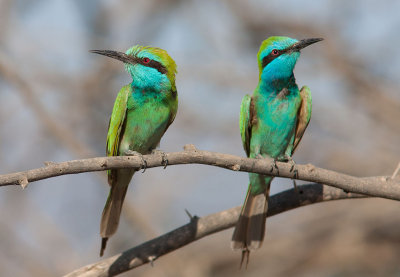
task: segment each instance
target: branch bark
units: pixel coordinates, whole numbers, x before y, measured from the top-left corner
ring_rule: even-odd
[[[241,207],[236,207],[200,218],[195,216],[191,218],[190,222],[172,231],[124,252],[96,263],[82,267],[64,276],[71,277],[113,276],[140,266],[147,263],[153,263],[157,258],[211,234],[233,227],[238,218]],[[321,202],[335,200],[367,197],[359,194],[346,193],[342,190],[319,184],[310,184],[298,186],[298,193],[293,189],[279,193],[270,197],[269,204],[268,217],[299,207]]]
[[[215,166],[236,171],[251,172],[288,178],[294,178],[290,163],[276,162],[278,170],[271,159],[250,159],[227,154],[198,150],[192,145],[186,145],[183,152],[177,152],[139,156],[128,156],[104,157],[76,160],[58,163],[46,162],[44,167],[10,174],[0,175],[0,186],[13,185],[20,185],[24,187],[31,182],[62,175],[122,168],[130,168],[141,169],[145,163],[148,168],[163,166],[166,158],[169,165],[188,164],[202,164]],[[332,200],[366,197],[366,195],[400,200],[400,177],[379,176],[360,178],[308,165],[295,165],[298,173],[296,179],[320,183],[300,186],[298,194],[291,190],[280,193],[271,197],[268,216],[270,216],[302,206],[325,201]],[[231,227],[235,224],[241,207],[238,207],[207,216],[203,218],[193,217],[189,223],[164,235],[144,243],[123,253],[94,264],[86,266],[71,273],[66,276],[112,276],[153,261],[157,258],[203,237]]]
[[[13,185],[20,185],[24,188],[31,182],[62,175],[73,174],[111,169],[124,168],[132,168],[139,169],[143,167],[143,161],[144,160],[149,168],[163,166],[163,159],[166,158],[169,165],[188,164],[202,164],[215,166],[236,171],[251,172],[288,178],[293,178],[293,173],[291,170],[291,165],[287,163],[277,162],[278,170],[273,166],[273,159],[251,159],[227,154],[198,150],[192,145],[185,145],[185,151],[160,154],[143,155],[143,159],[139,156],[128,156],[102,157],[69,161],[59,163],[47,162],[44,167],[15,173],[0,175],[0,186]],[[302,165],[296,165],[298,175],[295,179],[329,185],[350,192],[396,200],[400,200],[400,178],[392,178],[388,176],[380,176],[360,178],[324,169],[316,167],[312,164]]]

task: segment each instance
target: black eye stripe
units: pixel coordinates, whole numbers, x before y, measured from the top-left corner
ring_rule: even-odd
[[[274,59],[276,59],[274,58],[278,56],[273,56],[270,54],[266,56],[265,56],[262,61],[262,68],[266,68],[264,67],[266,66]]]
[[[160,72],[162,74],[166,74],[167,72],[167,71],[166,67],[161,64],[160,62],[150,59],[150,60],[148,63],[144,63],[143,58],[141,58],[134,56],[136,57],[132,57],[136,63],[140,64],[144,66],[153,68]]]
[[[281,50],[275,49],[279,52],[278,53],[277,55],[273,55],[272,52],[266,56],[262,59],[262,68],[264,68],[266,66],[272,61],[276,58],[280,56],[282,54],[286,52],[286,50]]]
[[[146,64],[143,64],[143,65],[154,68],[160,72],[162,74],[166,74],[167,72],[166,68],[159,62],[154,60],[150,60],[150,62]]]

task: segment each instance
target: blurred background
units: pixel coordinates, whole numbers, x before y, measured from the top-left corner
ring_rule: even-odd
[[[272,35],[284,35],[296,38],[323,37],[324,41],[304,50],[295,70],[298,86],[309,85],[313,94],[313,115],[307,131],[294,157],[297,163],[307,163],[357,176],[390,175],[400,160],[400,104],[399,1],[296,1],[280,0],[264,1],[178,1],[136,1],[0,0],[0,174],[40,167],[44,161],[63,161],[104,155],[108,121],[118,90],[131,80],[120,62],[89,53],[89,49],[109,49],[123,51],[136,44],[157,46],[167,50],[178,65],[177,81],[179,104],[177,117],[161,141],[163,151],[181,151],[184,144],[191,143],[202,149],[244,156],[238,126],[239,108],[243,94],[252,92],[258,81],[256,54],[262,41]],[[154,267],[147,264],[122,276],[271,276],[400,276],[400,203],[379,199],[363,199],[320,204],[302,208],[270,218],[267,222],[267,234],[262,250],[252,253],[248,271],[239,271],[240,253],[230,251],[232,229],[207,237],[157,260]],[[99,259],[99,220],[108,192],[104,173],[87,173],[54,178],[30,184],[25,190],[15,186],[0,188],[0,276],[59,276]],[[109,241],[105,256],[111,256],[189,222],[185,209],[200,217],[242,204],[248,184],[247,174],[202,165],[186,165],[152,169],[135,175],[127,195],[118,232]],[[274,179],[272,193],[293,187],[290,180]]]

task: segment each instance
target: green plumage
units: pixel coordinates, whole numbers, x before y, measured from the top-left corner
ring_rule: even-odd
[[[115,58],[124,62],[126,69],[131,75],[133,80],[131,84],[124,86],[120,91],[116,99],[110,120],[106,148],[107,156],[123,156],[129,151],[134,151],[143,154],[147,154],[157,147],[161,138],[174,119],[177,111],[178,100],[175,83],[176,65],[165,50],[150,47],[134,46],[125,53],[110,51],[94,50],[93,52]],[[102,255],[108,238],[115,233],[118,227],[122,206],[128,186],[135,170],[129,169],[108,170],[108,181],[111,188],[101,219],[100,232],[102,239],[101,255]]]
[[[259,75],[259,83],[252,96],[247,95],[243,98],[240,111],[240,130],[243,146],[248,157],[255,158],[272,158],[279,161],[289,161],[302,137],[311,117],[311,92],[306,86],[299,90],[295,81],[293,70],[299,56],[299,50],[322,39],[312,39],[299,41],[285,37],[271,37],[263,42],[258,53]],[[265,224],[268,207],[269,194],[272,177],[258,174],[249,173],[250,184],[242,210],[232,238],[232,249],[239,249],[246,253],[261,246],[264,236]]]

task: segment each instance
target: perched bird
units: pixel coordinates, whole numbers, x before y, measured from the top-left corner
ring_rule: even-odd
[[[299,143],[309,122],[311,115],[311,94],[309,88],[304,86],[300,91],[295,81],[293,70],[300,55],[300,49],[322,40],[321,38],[298,40],[286,37],[279,37],[275,36],[264,40],[257,54],[259,70],[259,83],[252,96],[245,95],[242,101],[240,112],[240,130],[243,146],[248,157],[253,158],[271,158],[275,161],[283,161],[290,162],[295,165],[291,157]],[[232,248],[242,250],[242,264],[245,256],[249,257],[249,252],[260,247],[264,239],[270,184],[273,178],[271,176],[249,173],[250,182],[245,201],[232,237]]]
[[[125,53],[107,50],[91,50],[91,52],[107,56],[122,61],[125,65],[125,69],[131,75],[133,82],[121,88],[119,92],[114,105],[108,128],[106,152],[107,156],[138,155],[151,153],[158,145],[162,136],[173,121],[177,111],[178,102],[176,84],[175,86],[176,65],[174,61],[165,50],[159,48],[147,47],[136,45],[129,49]],[[116,232],[119,222],[122,207],[128,186],[135,171],[134,169],[108,170],[108,182],[111,188],[102,215],[100,227],[100,233],[102,240],[100,256],[103,255],[108,238]]]

